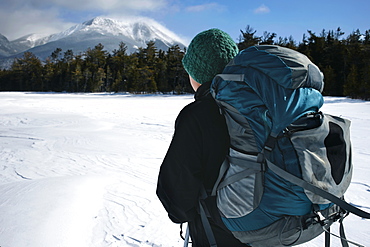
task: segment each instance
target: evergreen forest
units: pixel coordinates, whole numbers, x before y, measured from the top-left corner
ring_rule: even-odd
[[[179,94],[193,91],[188,82],[188,76],[182,66],[181,60],[185,53],[178,45],[172,46],[166,51],[156,49],[154,42],[148,42],[146,47],[140,48],[134,53],[128,54],[126,45],[122,41],[112,53],[107,52],[102,44],[98,44],[93,48],[88,48],[83,54],[74,54],[72,50],[63,51],[59,48],[55,49],[46,61],[42,61],[30,52],[25,52],[21,58],[16,58],[8,69],[0,70],[0,91],[76,92],[119,92],[142,93],[174,93]],[[347,35],[340,29],[327,31],[323,30],[319,35],[309,30],[298,43],[291,36],[287,38],[277,37],[277,33],[263,32],[262,36],[256,35],[257,31],[248,25],[241,33],[237,42],[240,50],[256,44],[272,44],[290,48],[298,51],[306,55],[321,69],[325,77],[325,86],[323,94],[329,96],[342,96],[370,100],[370,29],[362,33],[358,29]]]

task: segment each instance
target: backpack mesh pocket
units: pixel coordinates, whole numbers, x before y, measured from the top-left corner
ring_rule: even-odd
[[[217,204],[222,216],[228,218],[236,218],[244,216],[248,214],[258,207],[263,193],[263,175],[261,169],[261,164],[257,162],[257,156],[253,155],[244,154],[235,150],[231,149],[226,161],[227,161],[229,167],[225,175],[223,180],[219,185],[217,191]]]
[[[328,114],[317,113],[322,115],[322,123],[317,127],[303,130],[293,131],[290,137],[297,154],[302,172],[302,178],[306,181],[338,197],[342,197],[344,193],[347,189],[350,183],[352,175],[351,154],[350,131],[350,120],[332,116]],[[304,191],[311,201],[316,204],[324,204],[329,203],[329,201],[306,190]]]

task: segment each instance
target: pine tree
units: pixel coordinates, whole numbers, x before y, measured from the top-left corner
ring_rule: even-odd
[[[357,67],[354,65],[352,65],[350,69],[350,73],[348,74],[346,83],[344,86],[344,94],[349,96],[353,98],[357,98],[359,95],[359,89],[360,89],[358,81],[358,74]]]
[[[47,58],[44,64],[43,69],[43,74],[44,86],[46,91],[50,91],[52,90],[52,86],[51,84],[53,80],[55,72],[55,66],[53,62],[52,62],[50,58]]]
[[[82,83],[84,77],[81,66],[80,64],[76,63],[74,70],[72,72],[72,76],[73,92],[77,92],[82,91],[81,85],[81,81]]]
[[[261,37],[254,36],[256,35],[257,30],[255,30],[249,25],[246,26],[245,31],[241,30],[240,29],[241,34],[239,37],[239,41],[238,46],[239,50],[242,50],[255,45],[259,44],[261,41]]]
[[[101,82],[102,84],[102,77],[103,73],[105,77],[105,75],[104,68],[106,64],[107,55],[107,51],[104,50],[104,46],[100,43],[93,48],[95,49],[88,48],[85,55],[86,55],[85,62],[86,60],[86,67],[87,71],[91,73],[91,80],[88,80],[86,86],[86,90],[91,91],[96,91],[101,89],[102,87]]]
[[[127,83],[128,69],[129,56],[127,54],[127,47],[125,43],[120,41],[119,48],[114,50],[113,49],[113,53],[109,63],[108,63],[111,70],[113,83],[111,87],[112,87],[111,90],[115,91],[115,92],[127,90],[126,83]]]
[[[170,91],[178,93],[189,92],[190,92],[190,89],[188,88],[189,82],[188,76],[182,65],[182,59],[184,55],[184,53],[177,44],[174,46],[170,47],[167,52],[167,90],[165,91]]]
[[[276,33],[271,33],[266,31],[263,33],[263,37],[261,37],[261,41],[260,44],[263,45],[273,45],[275,43],[274,40],[275,39],[277,35]]]
[[[163,93],[168,92],[168,86],[167,81],[168,83],[167,66],[168,66],[167,63],[166,55],[164,51],[160,50],[158,53],[158,60],[156,66],[156,75],[155,82],[156,80],[158,90]]]
[[[12,85],[13,75],[13,71],[9,70],[8,70],[2,69],[4,70],[0,70],[0,91],[12,91],[16,90],[14,87],[13,83]]]
[[[44,90],[42,78],[42,63],[33,53],[29,52],[25,52],[22,58],[15,59],[11,67],[11,69],[15,72],[15,76],[14,80],[18,85],[19,90],[34,91],[42,91]]]
[[[335,90],[331,87],[335,87],[334,86],[337,81],[336,80],[336,76],[335,71],[330,64],[322,69],[322,71],[324,75],[324,87],[323,94],[326,95],[331,95],[331,91],[332,92]]]

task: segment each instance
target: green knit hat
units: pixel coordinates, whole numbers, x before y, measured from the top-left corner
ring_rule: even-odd
[[[211,29],[202,32],[195,36],[188,47],[185,55],[182,60],[183,65],[188,74],[197,82],[201,84],[211,81],[218,74],[222,72],[224,68],[238,53],[238,48],[236,44],[228,34],[218,29]]]

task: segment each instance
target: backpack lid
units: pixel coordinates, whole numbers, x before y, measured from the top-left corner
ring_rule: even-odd
[[[235,57],[233,61],[228,65],[239,65],[245,67],[250,67],[255,69],[266,75],[274,80],[283,87],[289,89],[295,89],[303,87],[313,88],[321,92],[322,92],[324,85],[324,76],[317,66],[310,61],[306,55],[291,49],[274,45],[259,45],[250,47],[241,52],[241,54]]]
[[[311,62],[305,55],[291,49],[273,45],[261,45],[247,48],[239,53],[225,68],[223,72],[224,77],[219,75],[213,81],[211,88],[215,99],[226,102],[234,107],[250,121],[251,126],[257,133],[259,141],[264,142],[266,137],[266,133],[262,133],[266,122],[271,128],[271,135],[276,136],[290,124],[305,114],[311,112],[317,112],[323,104],[323,98],[320,92],[324,88],[323,76],[318,67]],[[231,75],[239,80],[227,79]]]

